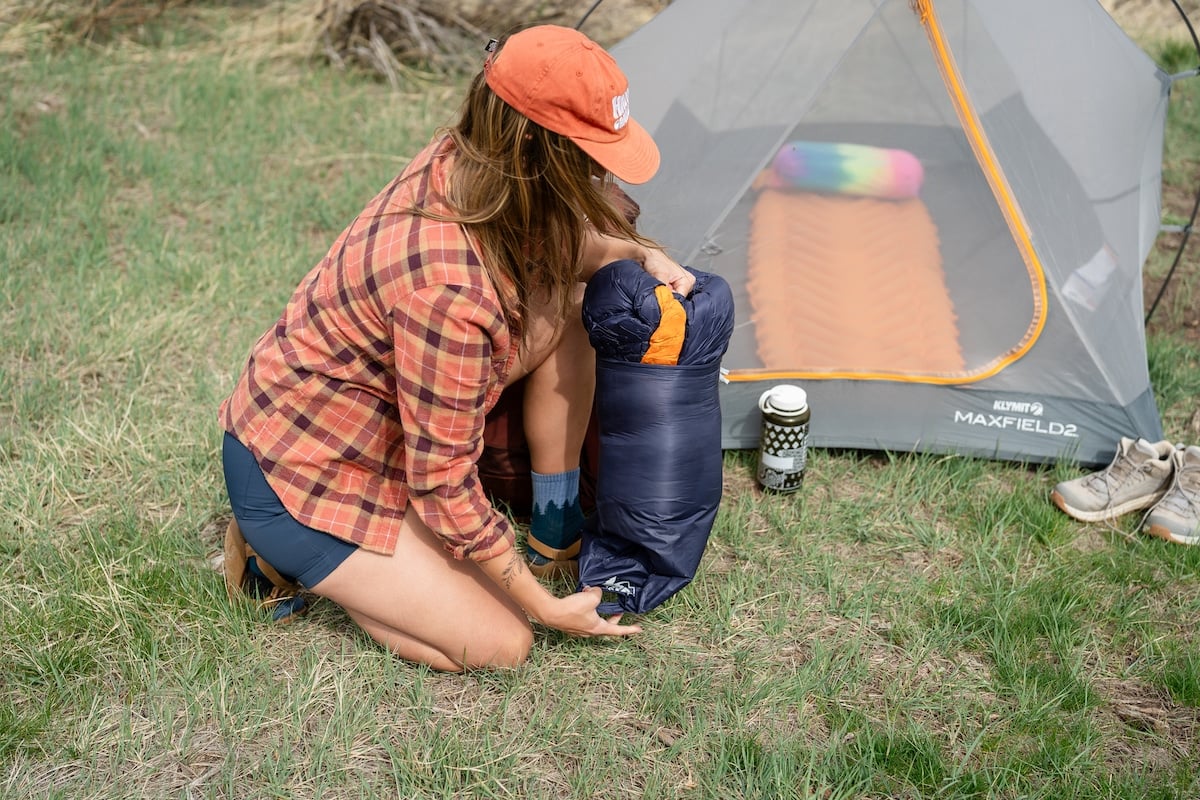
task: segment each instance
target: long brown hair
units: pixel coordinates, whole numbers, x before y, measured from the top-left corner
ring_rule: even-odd
[[[476,237],[484,266],[497,286],[508,322],[520,331],[531,293],[546,291],[558,299],[563,320],[571,306],[573,285],[579,282],[579,260],[588,223],[600,231],[652,247],[659,246],[639,234],[614,202],[610,175],[568,138],[539,126],[507,105],[487,84],[482,70],[473,80],[456,125],[443,131],[453,140],[457,153],[450,175],[447,197],[453,220],[462,224]],[[516,286],[516,297],[506,295],[505,285]]]

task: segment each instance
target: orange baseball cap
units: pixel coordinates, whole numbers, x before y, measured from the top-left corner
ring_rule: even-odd
[[[490,55],[484,67],[487,84],[508,105],[540,126],[569,138],[600,165],[621,180],[631,184],[646,183],[657,171],[660,161],[659,150],[648,132],[630,117],[628,82],[612,57],[593,41],[575,29],[543,24],[511,35],[499,52]]]

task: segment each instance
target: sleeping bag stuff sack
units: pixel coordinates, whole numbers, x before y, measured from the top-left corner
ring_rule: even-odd
[[[721,416],[718,395],[720,363],[733,330],[734,304],[730,287],[722,277],[689,269],[696,279],[694,290],[684,299],[632,261],[617,261],[600,268],[588,283],[583,300],[583,320],[597,357],[596,415],[599,437],[595,512],[584,523],[579,560],[579,587],[600,586],[604,591],[599,613],[643,613],[656,607],[692,581],[706,546],[722,493]]]

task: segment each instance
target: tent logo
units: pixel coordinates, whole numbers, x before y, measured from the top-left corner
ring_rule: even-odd
[[[1035,402],[994,401],[993,412],[1005,413],[983,413],[955,410],[954,415],[954,423],[1026,433],[1071,438],[1080,438],[1078,427],[1075,423],[1066,423],[1042,419],[1044,411],[1042,403]]]
[[[1018,401],[996,400],[993,405],[993,410],[997,411],[1024,414],[1039,417],[1043,416],[1044,410],[1042,402],[1028,402]]]

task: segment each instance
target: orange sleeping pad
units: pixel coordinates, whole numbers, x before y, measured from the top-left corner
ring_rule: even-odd
[[[911,375],[942,375],[963,372],[965,365],[959,341],[957,317],[946,287],[937,229],[925,205],[917,198],[894,200],[771,189],[762,190],[751,211],[747,287],[760,359],[765,370],[791,372],[881,373]]]

